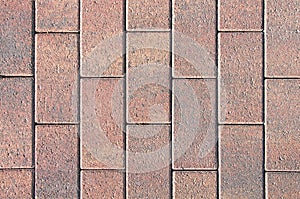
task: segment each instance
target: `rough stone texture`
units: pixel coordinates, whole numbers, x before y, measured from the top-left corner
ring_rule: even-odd
[[[170,198],[170,153],[171,155],[170,146],[170,126],[146,125],[148,126],[128,126],[127,129],[128,140],[127,147],[127,192],[129,198]]]
[[[233,125],[231,126],[222,126],[221,131],[221,190],[220,190],[222,198],[263,198],[263,132],[262,126],[243,126]]]
[[[170,45],[170,37],[169,33],[129,33],[127,38],[128,46],[127,52],[128,58],[128,94],[127,98],[128,122],[153,123],[159,123],[170,122],[170,55],[169,51]]]
[[[32,95],[32,78],[0,78],[0,168],[25,167],[32,167],[32,133],[32,102],[33,104]]]
[[[300,170],[300,123],[300,100],[300,80],[267,80],[267,142],[267,169],[272,170]]]
[[[100,170],[98,171],[83,171],[81,172],[82,178],[82,198],[84,199],[95,198],[106,198],[123,199],[124,197],[124,193],[123,189],[124,183],[124,176],[125,174],[119,171],[107,170]]]
[[[35,167],[36,171],[35,182],[36,190],[35,196],[38,198],[74,198],[78,197],[78,158],[78,129],[76,126],[60,125],[52,125],[50,126],[36,126],[36,163]]]
[[[267,189],[268,197],[269,199],[276,198],[292,198],[290,199],[296,198],[300,198],[300,174],[298,173],[268,173],[267,176]]]
[[[299,8],[300,4],[298,0],[294,0],[286,1],[279,0],[275,1],[267,1],[267,43],[267,76],[278,76],[282,77],[295,76],[300,76],[300,61],[299,56],[300,36],[299,38],[300,24],[299,26],[300,15]]]
[[[32,0],[25,0],[21,1],[17,0],[0,0],[0,7],[1,11],[0,16],[0,53],[0,75],[32,75],[32,63],[31,61],[32,51]]]
[[[216,65],[215,61],[216,47],[216,41],[215,37],[216,31],[216,4],[216,0],[208,0],[204,1],[200,0],[189,1],[183,0],[176,0],[174,10],[175,15],[174,18],[175,22],[174,27],[175,32],[174,37],[174,58],[175,64],[174,63],[175,77],[215,77],[216,73]]]
[[[37,36],[36,77],[36,122],[45,123],[54,123],[77,122],[78,110],[77,111],[78,101],[78,54],[77,49],[78,36],[70,34],[45,34]]]
[[[81,83],[81,92],[82,100],[81,105],[82,109],[81,118],[82,164],[81,162],[83,168],[115,168],[119,169],[124,168],[124,128],[125,124],[124,119],[124,78],[116,79],[107,78],[105,79],[84,79]]]
[[[167,0],[128,0],[128,29],[144,29],[148,30],[155,29],[169,29],[171,20],[170,11],[171,1]]]
[[[216,92],[215,88],[216,84],[216,80],[212,80],[194,79],[186,80],[173,80],[174,94],[174,131],[173,150],[174,167],[179,169],[198,168],[216,168],[216,137],[217,133],[216,128]]]
[[[122,76],[125,63],[124,62],[124,37],[123,32],[125,24],[123,24],[124,11],[123,8],[124,0],[98,0],[92,1],[82,0],[82,58],[81,75],[86,76]]]
[[[217,198],[217,173],[215,172],[207,172],[201,171],[197,172],[191,171],[186,171],[184,172],[175,172],[174,175],[175,176],[174,183],[174,198],[178,199],[195,198],[200,198],[213,199]]]
[[[0,170],[0,198],[18,198],[29,199],[33,198],[32,193],[32,182],[33,178],[32,171],[28,170]]]
[[[263,4],[263,0],[220,0],[220,9],[219,7],[220,13],[220,29],[235,30],[248,30],[250,29],[261,30],[262,28],[263,15],[262,10]]]
[[[220,35],[220,49],[221,53],[220,64],[221,75],[220,92],[220,121],[227,123],[255,123],[262,122],[262,99],[263,101],[262,92],[263,94],[262,85],[263,66],[262,61],[262,35],[259,33],[226,33]]]
[[[79,0],[37,0],[36,3],[36,30],[42,32],[56,31],[60,32],[71,31],[79,31]]]

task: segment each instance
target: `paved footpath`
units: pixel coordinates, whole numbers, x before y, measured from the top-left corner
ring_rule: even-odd
[[[205,198],[242,198],[295,199],[300,198],[300,14],[300,0],[95,0],[0,0],[0,198],[24,199],[29,198],[160,198],[196,199]]]

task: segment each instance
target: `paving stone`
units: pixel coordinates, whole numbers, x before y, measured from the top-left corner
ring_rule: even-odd
[[[174,182],[174,198],[178,199],[195,198],[202,198],[213,199],[217,198],[217,174],[216,172],[212,172],[200,171],[199,172],[189,171],[177,172],[177,170],[174,174],[175,177]]]
[[[36,159],[35,172],[36,170],[35,183],[36,188],[35,193],[36,198],[78,198],[78,164],[78,128],[75,126],[63,125],[37,126],[36,128],[36,152],[35,150]]]
[[[231,125],[229,126],[223,126],[220,128],[221,134],[221,166],[220,170],[221,172],[221,198],[263,198],[263,130],[262,126],[247,126]]]
[[[32,33],[32,0],[25,0],[21,1],[15,0],[0,0],[0,9],[2,10],[0,14],[0,53],[0,75],[8,75],[6,76],[14,75],[26,75],[24,76],[32,75],[32,46],[33,42]]]
[[[299,198],[300,196],[300,174],[298,173],[275,173],[269,172],[271,173],[267,173],[267,188],[268,198]]]
[[[216,126],[216,80],[211,79],[207,80],[199,79],[179,79],[173,81],[174,93],[174,130],[173,151],[174,167],[178,169],[189,169],[212,168],[216,168],[217,159],[216,158],[216,137],[217,133]]]
[[[262,49],[262,35],[259,33],[226,33],[220,35],[220,103],[220,121],[224,123],[258,123],[262,122],[263,115],[262,112],[262,104],[263,94],[262,86],[263,78]]]
[[[59,0],[61,1],[53,0],[36,0],[36,30],[42,32],[49,32],[54,31],[52,32],[59,31],[57,32],[78,31],[79,29],[79,0]]]
[[[263,0],[244,0],[246,1],[238,0],[220,0],[219,11],[220,9],[220,29],[235,30],[261,30],[262,28],[263,14]]]
[[[267,80],[267,119],[266,127],[267,141],[266,153],[267,159],[267,170],[300,170],[300,129],[299,125],[300,121],[300,109],[299,111],[300,104],[299,100],[300,96],[300,80],[281,80],[278,79],[274,80]]]
[[[82,0],[82,53],[82,58],[81,75],[88,77],[100,77],[105,76],[107,77],[122,76],[125,65],[124,59],[125,49],[124,41],[125,41],[123,32],[125,28],[124,19],[124,0],[96,0],[92,1]]]
[[[33,176],[32,171],[28,170],[0,170],[0,197],[3,198],[20,198],[29,199],[33,198],[32,193],[32,186]]]
[[[144,29],[148,30],[155,29],[169,29],[171,20],[170,11],[171,1],[167,0],[128,0],[128,29]]]
[[[33,133],[32,124],[32,108],[33,100],[32,87],[33,87],[31,78],[0,78],[0,149],[0,168],[9,168],[32,167],[32,137]]]
[[[169,54],[170,47],[170,33],[129,33],[127,36],[127,48],[128,62],[127,91],[128,93],[127,98],[128,122],[141,123],[165,123],[170,122],[170,52]]]
[[[170,160],[171,149],[170,148],[170,126],[150,125],[143,126],[139,125],[140,126],[128,126],[127,129],[128,140],[127,147],[127,192],[129,198],[170,198]]]
[[[78,104],[78,36],[71,34],[40,34],[36,36],[37,45],[36,50],[37,50],[36,63],[36,122],[43,123],[72,123],[77,122],[78,112],[77,108]]]
[[[88,198],[108,198],[123,199],[125,194],[124,193],[124,188],[123,190],[124,182],[124,178],[125,174],[120,171],[107,170],[91,171],[85,170],[81,172],[82,178],[82,197],[83,199]]]
[[[299,51],[300,42],[299,35],[300,27],[299,22],[300,18],[299,5],[299,1],[295,0],[287,1],[267,1],[267,42],[266,40],[267,48],[267,62],[266,75],[273,77],[289,77],[300,76],[300,71],[299,64],[300,66]]]
[[[124,168],[124,128],[125,124],[124,117],[125,116],[124,109],[124,78],[108,78],[98,79],[92,78],[94,79],[83,79],[81,82],[81,92],[82,100],[81,105],[82,109],[81,118],[82,164],[82,168],[97,168],[120,169]]]
[[[215,61],[216,49],[216,10],[216,1],[212,0],[205,0],[207,1],[198,0],[190,1],[182,0],[175,1],[174,14],[174,31],[175,29],[174,38],[174,65],[175,77],[216,77],[216,65]]]

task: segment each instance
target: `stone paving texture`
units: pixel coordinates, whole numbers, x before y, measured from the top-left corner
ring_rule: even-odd
[[[300,198],[300,69],[299,0],[68,0],[0,0],[0,198],[72,198],[110,199],[153,198],[212,199],[216,198],[295,199]]]

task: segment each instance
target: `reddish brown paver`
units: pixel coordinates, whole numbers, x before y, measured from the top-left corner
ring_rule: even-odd
[[[111,77],[123,75],[124,64],[124,45],[123,47],[124,39],[123,32],[125,24],[123,19],[124,15],[124,0],[95,0],[93,1],[83,0],[82,4],[82,58],[81,75],[94,77],[107,76]]]
[[[298,173],[272,173],[272,172],[267,174],[267,194],[269,199],[276,198],[284,198],[288,199],[288,198],[292,199],[296,198],[300,198],[300,174]]]
[[[79,0],[59,0],[61,1],[53,0],[36,0],[36,30],[40,32],[58,32],[79,31]]]
[[[273,77],[273,76],[278,77],[300,76],[300,67],[299,50],[300,42],[299,33],[300,27],[299,22],[300,18],[299,5],[299,1],[295,0],[287,1],[267,1],[267,42],[266,40],[267,48],[267,67],[266,69],[267,75]]]
[[[217,172],[209,171],[185,171],[183,172],[175,172],[174,175],[174,198],[178,199],[195,198],[200,198],[213,199],[217,198]]]
[[[154,29],[169,29],[170,27],[171,18],[170,11],[171,1],[167,0],[129,0],[127,1],[128,11],[127,15],[128,15],[127,21],[128,25],[127,29],[141,29],[145,30]]]
[[[267,170],[300,170],[300,129],[299,125],[300,119],[300,100],[299,102],[300,94],[300,80],[267,80],[267,126],[266,130],[267,136],[267,149]]]
[[[77,122],[77,118],[78,112],[77,108],[78,104],[78,51],[78,36],[71,34],[40,34],[36,36],[36,49],[37,53],[36,58],[36,122],[43,123],[72,123]]]
[[[170,55],[169,51],[170,33],[153,33],[133,33],[127,34],[128,62],[127,90],[128,122],[143,123],[165,123],[170,122]]]
[[[83,79],[81,82],[81,93],[82,99],[81,103],[82,107],[81,120],[81,125],[82,157],[81,155],[82,163],[82,168],[117,168],[119,169],[124,168],[124,137],[123,133],[124,129],[124,79],[120,78],[107,78],[105,79]]]
[[[82,180],[81,179],[82,187],[82,197],[83,199],[94,198],[106,198],[123,199],[124,197],[124,175],[126,174],[121,171],[108,170],[104,170],[92,171],[85,170],[81,172]]]
[[[32,75],[32,46],[33,42],[32,33],[32,0],[25,0],[21,1],[17,0],[0,0],[0,7],[1,11],[0,16],[0,68],[0,75]]]
[[[138,125],[140,126],[127,126],[127,133],[128,136],[127,141],[127,188],[128,198],[170,198],[170,156],[171,152],[170,145],[170,126],[154,125],[148,125],[144,126]]]
[[[262,122],[263,115],[262,110],[263,105],[262,98],[263,91],[262,89],[263,75],[262,52],[262,37],[261,33],[225,33],[220,35],[220,111],[220,121],[224,123],[257,123]]]
[[[221,177],[221,185],[220,190],[222,198],[262,198],[263,196],[263,130],[262,126],[249,126],[233,125],[231,126],[222,126],[220,134],[221,134],[221,163],[220,167]]]
[[[173,80],[174,94],[174,124],[175,132],[174,130],[173,151],[174,167],[179,169],[208,168],[216,168],[216,133],[216,92],[215,88],[216,84],[216,80],[191,79],[189,80]]]
[[[31,170],[0,170],[0,198],[18,198],[29,199],[33,198],[32,192],[32,188],[33,174]]]
[[[263,0],[244,0],[246,1],[238,0],[220,0],[219,8],[220,12],[219,20],[219,28],[222,30],[260,30],[262,29],[263,15]]]
[[[216,41],[215,37],[216,31],[216,0],[210,0],[206,1],[198,0],[194,1],[178,0],[175,1],[174,14],[174,55],[175,53],[174,63],[175,77],[214,77],[216,74],[216,65],[215,61],[216,47]]]
[[[78,195],[78,164],[78,130],[77,126],[61,125],[40,126],[39,124],[36,128],[36,148],[35,152],[36,158],[35,173],[36,171],[35,180],[35,196],[38,198],[76,198]]]
[[[32,126],[32,118],[33,114],[32,107],[33,102],[32,95],[32,87],[33,87],[31,78],[0,78],[0,149],[0,168],[32,167],[32,137],[33,133]]]

